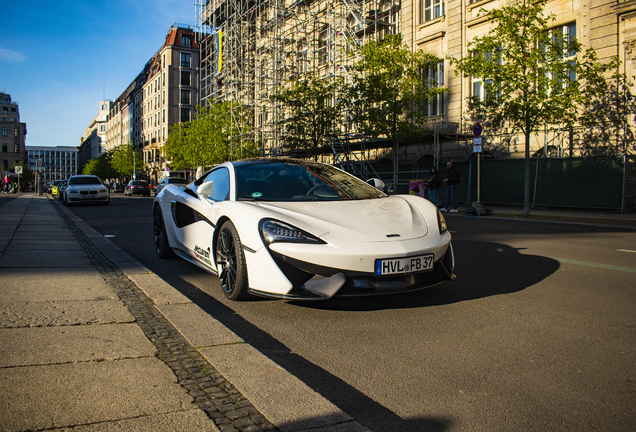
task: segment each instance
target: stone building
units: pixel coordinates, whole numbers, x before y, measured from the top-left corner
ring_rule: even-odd
[[[10,94],[4,93],[0,93],[0,174],[5,171],[11,170],[16,162],[22,162],[26,161],[25,143],[27,131],[26,123],[20,121],[19,107],[17,102],[12,101]]]
[[[99,102],[99,112],[86,128],[83,136],[80,140],[80,144],[78,147],[78,172],[81,173],[84,167],[89,160],[99,157],[106,149],[106,122],[110,109],[111,101],[105,100]]]
[[[169,133],[169,127],[176,123],[190,121],[199,102],[199,46],[193,30],[185,26],[175,24],[169,30],[162,46],[149,60],[141,71],[115,100],[100,102],[100,108],[104,103],[108,103],[105,121],[97,124],[95,120],[89,125],[83,138],[85,143],[101,140],[101,151],[109,151],[121,145],[131,143],[143,154],[143,159],[146,165],[146,173],[150,181],[154,183],[160,181],[162,175],[169,166],[169,162],[165,156],[164,145]],[[99,155],[90,150],[90,159]],[[87,155],[89,151],[85,149],[81,152]],[[102,111],[95,119],[102,117]],[[94,125],[100,129],[95,130]]]
[[[427,125],[434,135],[427,142],[404,147],[399,154],[400,162],[415,163],[424,159],[468,159],[472,152],[469,140],[474,122],[467,115],[467,99],[483,91],[480,81],[456,76],[448,57],[461,58],[469,55],[467,45],[473,37],[486,35],[491,25],[484,11],[509,4],[504,0],[363,0],[352,2],[332,2],[325,0],[302,1],[288,5],[275,0],[260,2],[256,5],[246,0],[214,0],[200,3],[199,15],[203,38],[201,42],[202,100],[238,100],[253,109],[254,127],[250,138],[263,142],[264,150],[281,146],[281,129],[276,125],[283,115],[281,108],[268,98],[274,91],[287,83],[301,72],[312,71],[323,77],[336,76],[346,77],[348,69],[356,59],[350,53],[348,44],[380,39],[390,33],[400,33],[405,44],[413,49],[436,55],[442,59],[438,66],[426,72],[451,91],[430,103]],[[546,4],[545,14],[554,14],[556,18],[551,24],[553,29],[575,37],[583,46],[595,48],[601,62],[614,56],[636,55],[632,38],[636,36],[636,24],[632,24],[633,1],[618,3],[607,0],[551,0]],[[564,131],[546,130],[533,139],[532,147],[535,152],[545,147],[558,154],[568,137]],[[523,147],[508,135],[493,138],[493,146],[498,148],[496,157],[522,157]],[[342,135],[350,135],[358,132],[353,125],[345,125]],[[393,157],[385,152],[377,152],[374,158]],[[630,77],[631,60],[624,67]]]

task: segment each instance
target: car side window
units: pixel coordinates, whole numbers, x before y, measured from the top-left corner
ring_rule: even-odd
[[[213,181],[214,183],[213,193],[209,198],[214,201],[223,201],[229,199],[230,189],[230,181],[229,172],[227,168],[223,167],[213,171],[206,177],[205,182]]]

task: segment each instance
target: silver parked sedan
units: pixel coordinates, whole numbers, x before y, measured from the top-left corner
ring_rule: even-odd
[[[110,198],[108,189],[97,176],[91,175],[76,175],[70,177],[63,194],[63,201],[64,205],[68,206],[79,203],[100,203],[107,206],[110,202]]]
[[[170,184],[174,185],[178,187],[185,188],[188,184],[188,183],[185,178],[177,177],[165,177],[156,187],[155,191],[155,195],[158,195],[164,187]]]

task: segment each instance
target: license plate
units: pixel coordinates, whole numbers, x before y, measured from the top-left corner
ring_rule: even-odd
[[[426,254],[424,255],[394,259],[379,259],[375,261],[375,275],[380,276],[398,274],[405,274],[423,271],[432,269],[434,264],[434,254]]]

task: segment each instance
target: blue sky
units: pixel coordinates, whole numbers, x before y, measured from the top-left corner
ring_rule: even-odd
[[[98,112],[99,101],[105,99],[114,100],[121,94],[143,68],[145,64],[161,46],[170,27],[176,23],[195,26],[195,0],[23,0],[13,1],[2,1],[3,24],[0,41],[0,90],[10,94],[13,101],[18,103],[21,121],[27,124],[26,146],[78,146],[85,129]]]

